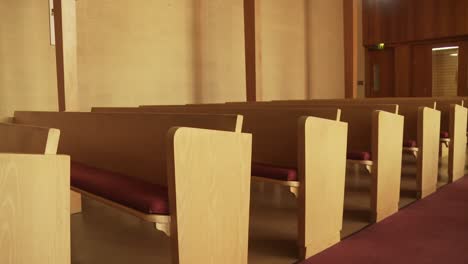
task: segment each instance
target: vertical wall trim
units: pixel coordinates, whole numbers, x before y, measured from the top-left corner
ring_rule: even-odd
[[[55,27],[56,49],[57,87],[58,85],[58,99],[59,111],[79,110],[78,97],[77,88],[78,90],[77,67],[77,39],[76,16],[76,0],[54,0],[54,17]]]
[[[245,47],[245,57],[246,79],[246,91],[247,101],[256,101],[256,46],[255,7],[255,0],[244,0],[244,25]]]
[[[345,98],[357,98],[358,65],[358,0],[343,0],[343,10],[344,32],[345,66]]]

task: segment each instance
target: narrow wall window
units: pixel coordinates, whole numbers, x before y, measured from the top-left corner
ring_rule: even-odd
[[[55,0],[49,0],[49,15],[50,33],[50,45],[55,46],[55,29],[54,12],[54,5],[53,1]]]

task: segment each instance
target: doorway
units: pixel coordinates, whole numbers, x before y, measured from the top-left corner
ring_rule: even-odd
[[[391,97],[395,96],[394,81],[394,48],[387,48],[383,50],[367,50],[366,79],[366,97]]]

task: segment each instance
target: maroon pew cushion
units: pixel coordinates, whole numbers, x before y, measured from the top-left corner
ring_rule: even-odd
[[[449,132],[445,131],[441,131],[440,134],[440,138],[442,138],[446,139],[450,138]]]
[[[148,183],[125,175],[96,168],[75,162],[71,162],[71,185],[74,187],[109,200],[137,210],[145,214],[156,214],[169,215],[168,191],[166,187],[160,185]]]
[[[252,176],[262,177],[276,180],[287,181],[298,181],[297,169],[281,167],[266,164],[258,163],[254,163],[256,162],[252,163],[251,172]]]
[[[414,140],[405,140],[403,143],[403,147],[409,148],[413,148],[417,147],[417,142]]]
[[[366,161],[370,161],[371,159],[371,154],[370,152],[360,151],[351,151],[347,152],[347,159],[352,160]]]

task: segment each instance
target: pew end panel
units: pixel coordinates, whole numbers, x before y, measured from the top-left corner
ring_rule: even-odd
[[[0,224],[1,228],[0,235],[0,263],[28,264],[33,263],[67,264],[71,262],[70,236],[69,194],[70,186],[70,160],[69,156],[55,155],[16,154],[0,153]]]
[[[173,263],[247,263],[248,245],[251,154],[252,139],[250,134],[237,133],[188,128],[173,128],[168,135],[172,146],[168,148],[168,186],[172,221],[171,226],[171,242],[173,246],[172,255]]]
[[[299,121],[299,147],[298,151],[299,161],[299,175],[301,184],[299,194],[299,230],[300,258],[304,259],[314,255],[339,242],[343,220],[347,141],[348,124],[343,122],[329,120],[313,117],[302,117]]]
[[[15,153],[32,154],[56,154],[60,136],[60,130],[57,129],[26,125],[21,125],[10,123],[0,123],[0,145],[0,151],[3,152]]]
[[[420,107],[418,111],[418,141],[419,147],[417,175],[417,182],[418,190],[420,190],[419,198],[423,198],[435,192],[437,188],[438,174],[439,150],[440,125],[441,115],[440,111],[426,107]]]
[[[373,185],[371,188],[371,195],[374,197],[370,200],[373,213],[373,220],[377,222],[397,212],[399,208],[400,188],[401,179],[402,159],[403,132],[404,120],[403,116],[382,111],[377,111],[373,113],[373,123],[378,127],[372,128],[372,152],[374,164],[372,172],[372,177],[374,177]]]
[[[465,174],[466,150],[467,138],[466,134],[467,128],[467,108],[459,105],[450,105],[450,114],[449,133],[451,141],[449,147],[449,181],[454,182],[462,178]]]

